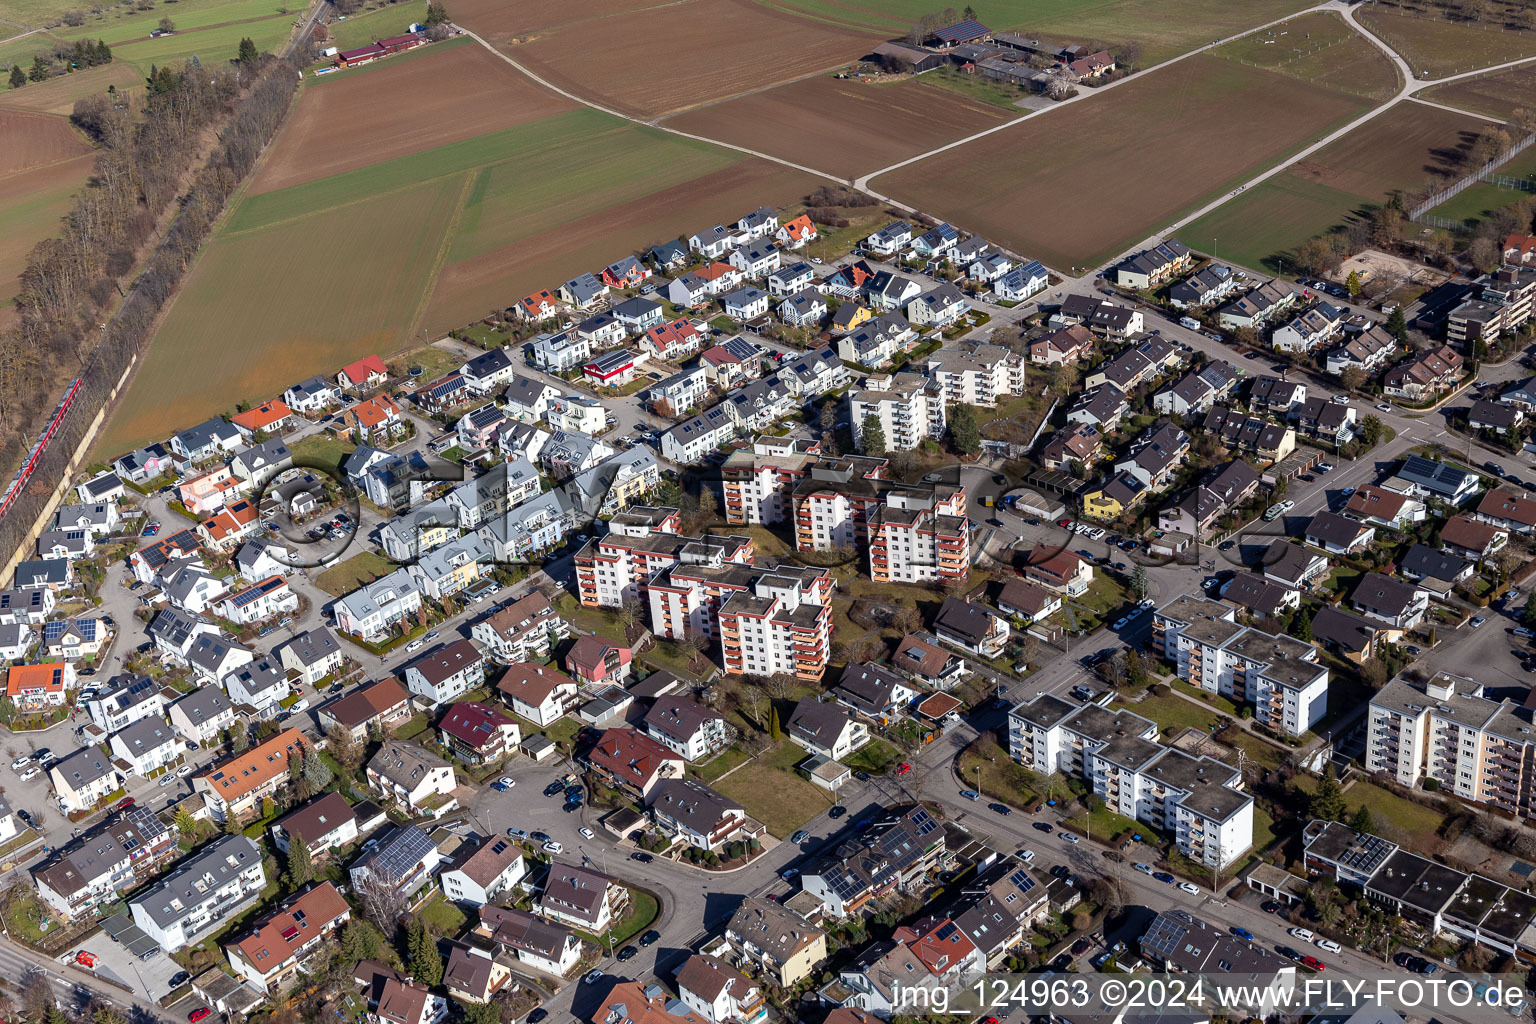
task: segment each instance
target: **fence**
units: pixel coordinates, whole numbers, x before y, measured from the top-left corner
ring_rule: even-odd
[[[1536,141],[1536,133],[1527,136],[1511,146],[1507,152],[1489,161],[1480,168],[1452,184],[1431,195],[1428,199],[1411,209],[1408,214],[1408,219],[1415,222],[1420,222],[1420,218],[1430,210],[1453,197],[1479,181],[1489,180],[1495,170]],[[1502,178],[1509,176],[1496,176]]]

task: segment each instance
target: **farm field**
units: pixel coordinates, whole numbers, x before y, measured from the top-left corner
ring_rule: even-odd
[[[426,14],[426,0],[410,0],[373,11],[349,17],[343,21],[336,21],[327,26],[329,34],[328,44],[346,50],[368,45],[381,39],[406,33],[411,24],[424,22]]]
[[[1536,109],[1536,63],[1435,87],[1420,94],[1422,98],[1477,113],[1507,120],[1516,108]]]
[[[1362,6],[1356,15],[1360,23],[1397,51],[1417,74],[1437,78],[1469,71],[1536,54],[1536,32],[1513,29],[1501,24],[1456,22],[1429,16],[1439,9],[1421,1],[1401,6],[1384,6],[1377,2]]]
[[[286,5],[277,0],[182,0],[174,5],[158,5],[152,10],[141,12],[127,6],[97,15],[89,14],[81,26],[61,25],[51,30],[59,38],[71,40],[79,38],[102,39],[115,48],[118,44],[140,39],[147,39],[163,17],[171,17],[178,33],[241,21],[280,15],[285,7],[291,15],[303,9],[303,0],[291,0]]]
[[[821,75],[688,112],[666,120],[667,127],[755,149],[851,179],[1022,114],[927,85],[919,79],[890,84],[876,84]]]
[[[1304,0],[1251,0],[1239,5],[1210,0],[1043,0],[1028,3],[1012,0],[1001,5],[985,5],[977,10],[980,20],[995,31],[1018,31],[1027,36],[1036,35],[1064,43],[1096,43],[1112,45],[1134,40],[1142,44],[1144,67],[1207,43],[1268,22],[1309,6]],[[935,9],[933,3],[914,0],[760,0],[767,5],[828,22],[861,27],[892,36],[902,35],[911,24]]]
[[[0,137],[6,141],[0,149],[0,175],[11,174],[75,158],[91,152],[92,148],[82,135],[64,118],[28,112],[0,109]]]
[[[1533,194],[1525,191],[1501,188],[1485,182],[1477,182],[1430,211],[1432,215],[1471,224],[1482,219],[1492,212]],[[1527,177],[1536,175],[1536,147],[1520,153],[1499,169],[1499,173],[1514,177]]]
[[[1405,102],[1385,112],[1361,128],[1180,230],[1178,237],[1188,245],[1208,250],[1214,237],[1219,240],[1219,255],[1250,267],[1276,270],[1278,262],[1305,241],[1347,221],[1357,209],[1386,201],[1393,190],[1415,188],[1429,180],[1448,181],[1457,174],[1453,158],[1482,124],[1476,118]]]
[[[0,36],[8,40],[0,45],[0,68],[8,69],[11,64],[20,64],[25,68],[30,67],[33,57],[38,54],[51,51],[61,40],[49,33],[40,31],[23,35],[7,27],[0,27]]]
[[[877,40],[875,36],[791,15],[747,0],[694,0],[684,3],[612,16],[554,29],[523,44],[500,42],[501,49],[542,77],[579,96],[632,115],[654,118],[836,67],[866,55]],[[645,52],[687,54],[686,59],[661,59],[639,62],[591,60],[593,53]]]
[[[1380,50],[1361,36],[1339,16],[1331,12],[1314,12],[1227,44],[1213,51],[1216,55],[1267,69],[1318,85],[1384,102],[1394,96],[1400,83],[1395,66]]]
[[[240,401],[265,397],[312,374],[330,371],[369,351],[392,352],[405,347],[434,262],[468,178],[461,172],[281,225],[218,237],[200,257],[98,444],[103,452],[119,452],[160,437],[174,428],[232,408]]]
[[[172,35],[112,46],[115,61],[130,63],[146,76],[151,65],[175,65],[195,56],[204,62],[232,60],[236,55],[241,38],[250,37],[261,52],[279,52],[287,42],[300,13],[296,11],[286,15],[274,15],[253,21],[178,32]]]
[[[119,93],[143,86],[143,78],[133,65],[115,62],[110,64],[54,78],[42,83],[29,83],[21,89],[7,89],[0,92],[0,108],[48,113],[66,116],[72,112],[76,101],[90,95],[103,94],[113,85]]]
[[[455,0],[451,12],[454,22],[493,42],[544,31],[575,23],[584,23],[629,12],[668,5],[676,0],[600,0],[596,3],[574,6],[566,0],[527,0],[514,4],[499,0]]]
[[[70,210],[73,193],[85,183],[95,167],[95,154],[88,152],[72,159],[13,174],[0,175],[0,302],[8,313],[12,298],[17,294],[19,277],[28,254],[38,242],[57,234],[60,220]]]
[[[1185,211],[1357,115],[1367,105],[1362,99],[1212,56],[1199,54],[1152,76],[1129,80],[1106,97],[1058,109],[874,180],[873,187],[927,213],[986,234],[1016,251],[1060,268],[1097,263],[1153,233]]]
[[[746,158],[665,189],[641,194],[599,209],[587,207],[577,194],[572,218],[476,255],[445,264],[423,321],[433,334],[463,325],[542,287],[551,287],[583,271],[597,270],[621,255],[708,225],[734,219],[764,204],[781,207],[799,200],[823,182],[819,179],[757,158]]]
[[[575,104],[541,87],[470,40],[458,45],[438,44],[425,48],[416,60],[393,58],[365,68],[367,73],[339,74],[310,81],[248,191],[254,196],[495,132],[575,108]]]

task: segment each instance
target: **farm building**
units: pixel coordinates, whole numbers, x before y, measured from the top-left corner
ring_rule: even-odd
[[[407,34],[377,41],[368,46],[339,53],[334,61],[337,67],[348,67],[361,65],[426,44],[427,40],[423,35]]]
[[[927,41],[938,47],[948,49],[958,45],[978,42],[991,39],[991,30],[972,18],[935,30]]]
[[[948,63],[945,56],[930,50],[895,42],[886,42],[875,47],[873,54],[877,62],[895,72],[918,74],[938,68]]]

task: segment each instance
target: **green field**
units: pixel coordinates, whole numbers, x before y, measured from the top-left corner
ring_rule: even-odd
[[[426,14],[426,0],[410,0],[360,15],[356,15],[329,25],[329,44],[343,50],[353,49],[365,46],[383,38],[404,34],[412,23],[424,22]]]
[[[1227,44],[1214,51],[1218,56],[1274,71],[1308,82],[1382,101],[1394,96],[1399,84],[1398,72],[1384,54],[1353,30],[1341,17],[1329,12],[1318,12],[1302,16]]]
[[[25,67],[30,65],[33,57],[39,54],[49,52],[61,41],[48,32],[37,32],[17,38],[10,38],[5,42],[0,44],[0,68],[7,68],[12,64],[20,63]],[[18,34],[6,30],[0,25],[0,34],[8,37]],[[7,85],[0,95],[10,91]]]
[[[1400,54],[1418,76],[1433,79],[1466,72],[1536,54],[1536,32],[1515,30],[1493,20],[1471,23],[1426,16],[1436,12],[1436,7],[1420,2],[1423,9],[1417,13],[1373,3],[1361,6],[1357,17],[1361,23]]]
[[[1279,261],[1312,237],[1346,221],[1362,204],[1361,197],[1282,172],[1179,230],[1176,237],[1186,245],[1204,252],[1214,251],[1220,259],[1251,268],[1279,272]]]
[[[258,21],[185,32],[125,45],[112,47],[115,60],[130,62],[147,74],[151,65],[173,65],[196,56],[204,64],[235,59],[241,39],[250,37],[261,52],[280,52],[288,41],[294,23],[300,15],[266,17]]]
[[[287,4],[274,0],[181,0],[174,4],[157,4],[153,10],[141,13],[129,7],[97,15],[88,15],[85,22],[77,27],[62,25],[51,31],[62,39],[101,38],[114,47],[126,41],[145,38],[158,27],[161,19],[168,17],[172,20],[178,33],[234,22],[288,13],[295,15],[303,9],[303,0],[292,0]]]
[[[327,373],[368,351],[395,352],[406,345],[467,178],[461,174],[440,178],[270,227],[219,236],[203,254],[140,366],[137,376],[99,442],[103,451],[125,450],[246,400],[260,400],[314,373]]]
[[[1465,222],[1470,227],[1493,211],[1500,209],[1533,194],[1522,190],[1501,188],[1485,182],[1478,182],[1429,212],[1434,216]],[[1499,173],[1513,177],[1528,177],[1536,175],[1536,146],[1519,154],[1500,169]]]
[[[972,4],[980,21],[995,31],[1017,31],[1027,36],[1038,35],[1064,44],[1094,42],[1111,46],[1134,40],[1142,45],[1142,66],[1162,61],[1209,42],[1280,18],[1309,5],[1303,0],[1245,0],[1241,5],[1213,0],[1040,0],[1028,3],[1012,0],[1008,2]],[[885,0],[878,4],[856,4],[833,0],[759,0],[768,6],[830,22],[900,35],[916,20],[939,9],[931,0]]]

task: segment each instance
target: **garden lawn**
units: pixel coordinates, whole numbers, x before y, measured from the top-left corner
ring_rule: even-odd
[[[1122,708],[1155,721],[1165,734],[1182,732],[1185,728],[1193,728],[1207,734],[1211,731],[1210,727],[1223,721],[1223,716],[1214,711],[1202,707],[1182,697],[1170,694],[1166,697],[1149,696],[1138,703],[1119,702],[1112,706],[1117,710]]]
[[[354,451],[356,446],[349,442],[324,434],[316,434],[298,441],[289,447],[296,465],[316,464],[339,472],[343,461]]]
[[[994,734],[987,733],[963,751],[957,768],[963,784],[968,788],[976,785],[978,767],[980,767],[981,793],[1011,806],[1021,808],[1044,795],[1042,791],[1045,780],[1037,773],[1010,758],[1007,750],[995,742]]]
[[[467,921],[465,913],[443,896],[437,895],[416,913],[432,934],[446,936],[450,938],[456,937]]]
[[[1344,803],[1350,814],[1362,804],[1369,808],[1377,833],[1402,845],[1407,849],[1430,850],[1436,842],[1436,832],[1444,817],[1436,811],[1398,796],[1383,788],[1364,781],[1357,781],[1344,792]]]
[[[629,887],[630,899],[623,914],[601,937],[577,930],[576,935],[604,949],[610,942],[615,952],[624,942],[650,926],[655,920],[659,911],[656,899],[645,891]]]
[[[386,558],[372,551],[362,551],[352,557],[325,570],[314,581],[319,588],[334,597],[339,597],[394,571],[397,566]]]
[[[1066,825],[1077,831],[1081,832],[1099,842],[1107,843],[1111,838],[1137,831],[1145,835],[1154,831],[1147,826],[1125,817],[1104,806],[1090,813],[1079,810],[1066,820]]]
[[[835,798],[797,772],[794,767],[810,756],[806,751],[787,740],[782,740],[777,747],[758,757],[751,767],[735,773],[717,783],[715,788],[725,796],[740,802],[746,813],[761,822],[778,838],[786,838],[834,802]]]
[[[724,774],[746,761],[750,755],[734,743],[708,762],[688,768],[688,773],[708,784],[712,784]]]
[[[1171,684],[1173,688],[1231,716],[1237,717],[1240,710],[1236,704],[1226,697],[1203,690],[1181,679],[1174,679]]]
[[[878,738],[872,738],[867,744],[851,755],[842,759],[842,763],[847,767],[854,770],[863,770],[872,774],[884,774],[899,758],[899,753],[887,743]]]

